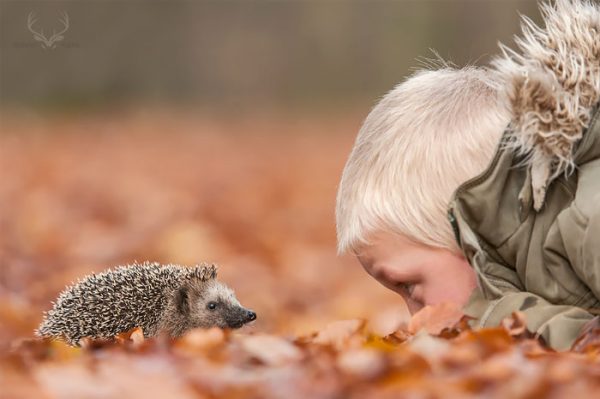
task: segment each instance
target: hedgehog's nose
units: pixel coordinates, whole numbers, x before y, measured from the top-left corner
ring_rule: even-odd
[[[247,319],[248,321],[252,321],[256,319],[257,316],[256,313],[250,310],[247,313]]]

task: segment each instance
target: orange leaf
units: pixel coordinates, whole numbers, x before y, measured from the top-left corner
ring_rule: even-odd
[[[510,317],[503,319],[501,323],[502,327],[506,329],[509,334],[514,337],[522,336],[527,333],[526,322],[524,313],[518,311],[514,311]]]
[[[144,341],[144,336],[143,331],[141,327],[135,327],[125,332],[123,332],[115,336],[115,339],[118,343],[123,344],[130,342],[132,347],[136,348],[140,346]]]
[[[360,348],[358,349],[352,349],[341,353],[337,360],[337,365],[339,369],[348,374],[366,379],[370,379],[381,375],[385,369],[385,360],[382,353],[373,349]]]
[[[460,321],[464,314],[458,305],[451,303],[441,303],[443,304],[431,305],[426,306],[414,315],[408,325],[408,331],[413,334],[416,334],[419,330],[424,330],[428,333],[434,335],[440,334],[444,329],[453,327]]]
[[[213,328],[207,329],[194,329],[188,332],[177,341],[177,345],[185,348],[188,350],[198,349],[203,350],[218,347],[226,342],[226,335],[225,331],[217,327]]]
[[[246,352],[267,365],[280,365],[300,360],[304,356],[299,348],[288,341],[282,338],[275,336],[263,334],[259,335],[246,336],[241,339],[241,343],[243,348]]]
[[[336,321],[329,324],[322,330],[318,332],[316,336],[313,340],[314,343],[325,345],[330,345],[338,349],[341,349],[347,346],[354,337],[361,343],[365,340],[357,335],[365,324],[364,320],[356,319]]]

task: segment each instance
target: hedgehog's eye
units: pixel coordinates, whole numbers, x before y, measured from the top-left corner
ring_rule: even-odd
[[[213,310],[216,309],[217,305],[217,303],[215,302],[209,302],[207,306],[207,307],[209,310]]]

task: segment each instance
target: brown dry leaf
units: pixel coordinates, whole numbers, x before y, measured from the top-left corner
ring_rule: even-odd
[[[579,336],[576,340],[572,346],[571,350],[578,352],[600,352],[600,316],[596,316],[585,324]]]
[[[525,317],[524,313],[517,311],[513,312],[511,316],[506,318],[501,321],[501,326],[506,329],[511,336],[516,337],[525,335],[527,333],[527,329]]]
[[[480,353],[471,346],[467,345],[454,345],[451,351],[449,351],[443,356],[442,361],[450,368],[462,368],[470,366],[476,364],[480,361]]]
[[[359,335],[360,330],[364,327],[366,321],[358,319],[352,320],[345,320],[333,322],[329,324],[323,329],[317,333],[313,340],[314,343],[322,345],[330,345],[338,349],[343,349],[352,346],[358,345],[363,343],[365,338]]]
[[[429,305],[424,307],[413,316],[408,326],[408,331],[413,334],[415,334],[421,330],[425,330],[428,334],[436,335],[440,334],[444,329],[451,328],[457,324],[464,315],[460,307],[453,303],[443,303],[436,305]]]
[[[302,359],[303,355],[300,349],[288,341],[282,338],[270,335],[262,334],[240,337],[240,342],[244,351],[261,362],[269,366],[276,366],[296,362]]]
[[[205,350],[219,347],[225,344],[227,336],[224,330],[216,327],[208,329],[194,329],[186,333],[176,344],[188,350]]]
[[[52,398],[78,399],[85,398],[130,398],[159,399],[164,398],[193,399],[198,397],[192,388],[184,382],[167,357],[147,356],[140,356],[138,352],[107,351],[101,355],[102,359],[93,360],[85,357],[80,361],[63,364],[54,362],[42,364],[34,370],[33,374],[38,385]]]
[[[366,379],[372,379],[381,375],[386,369],[386,361],[383,353],[370,348],[359,348],[355,349],[350,349],[342,352],[337,359],[337,365],[340,370],[355,377]]]
[[[28,365],[49,360],[69,361],[78,357],[81,355],[81,349],[71,346],[60,340],[50,339],[39,339],[26,339],[13,341],[11,348],[8,353],[13,359]]]
[[[397,345],[403,343],[412,337],[412,336],[414,336],[407,331],[403,330],[399,330],[395,332],[384,337],[384,340],[389,343]]]
[[[476,330],[467,330],[456,338],[457,342],[471,345],[471,349],[476,351],[479,357],[485,357],[511,349],[515,341],[508,331],[501,327],[494,328],[488,328]]]
[[[127,331],[119,334],[115,336],[115,341],[120,344],[130,344],[134,348],[139,348],[144,341],[144,335],[143,331],[141,327],[135,327]]]
[[[507,381],[508,379],[512,378],[515,371],[515,366],[523,362],[522,357],[513,353],[508,354],[503,354],[495,356],[483,363],[474,370],[474,378],[478,379],[486,383]]]
[[[387,336],[399,330],[406,330],[411,318],[410,314],[407,308],[392,307],[376,314],[368,323],[366,329],[379,336]]]
[[[130,333],[130,337],[129,337],[132,342],[134,347],[139,347],[144,341],[144,335],[143,331],[141,327],[137,327]]]
[[[92,349],[97,346],[98,341],[93,339],[89,337],[82,337],[78,342],[78,344],[81,348],[86,349]]]
[[[435,363],[443,357],[450,351],[451,345],[445,340],[433,336],[425,332],[425,330],[420,330],[420,332],[410,339],[407,344],[413,352],[422,356],[431,363]]]

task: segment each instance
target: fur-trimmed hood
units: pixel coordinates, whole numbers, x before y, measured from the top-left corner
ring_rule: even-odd
[[[500,43],[502,54],[492,61],[492,67],[506,80],[506,96],[512,110],[512,120],[508,128],[513,137],[512,144],[520,154],[526,156],[530,174],[531,190],[534,208],[539,211],[543,205],[546,189],[552,180],[563,173],[571,173],[577,166],[573,154],[589,125],[593,111],[600,98],[600,6],[587,0],[556,0],[552,3],[540,4],[545,27],[538,27],[529,17],[522,16],[522,35],[514,39],[519,51],[513,50]]]

